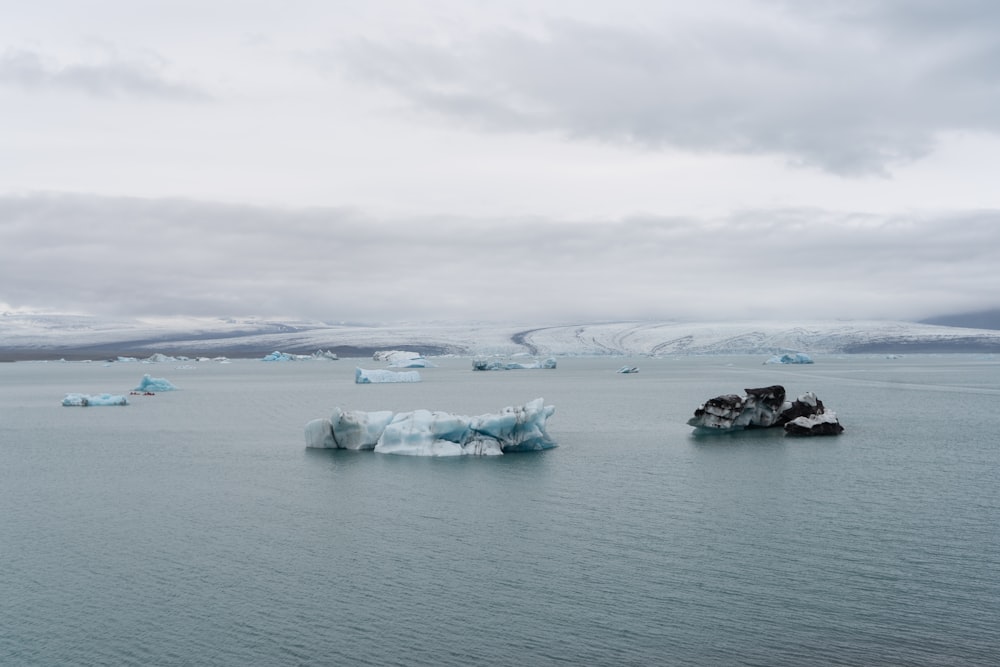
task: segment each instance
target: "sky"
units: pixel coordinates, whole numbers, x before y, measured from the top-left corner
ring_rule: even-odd
[[[123,316],[269,317],[337,322],[449,321],[590,322],[614,320],[839,319],[912,319],[1000,307],[1000,4],[989,0],[702,0],[697,3],[654,0],[439,0],[127,1],[127,0],[0,2],[0,310]]]

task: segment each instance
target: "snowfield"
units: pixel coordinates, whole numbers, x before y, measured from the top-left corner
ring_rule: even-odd
[[[415,350],[427,355],[506,355],[522,353],[550,356],[598,355],[649,356],[725,354],[838,353],[1000,352],[1000,331],[949,327],[896,321],[705,322],[617,322],[564,325],[469,323],[403,323],[391,325],[350,325],[288,320],[187,318],[163,319],[104,319],[75,315],[7,313],[0,315],[0,360],[59,358],[97,358],[120,355],[147,356],[157,353],[193,356],[257,357],[276,350],[301,354],[323,349],[349,356],[370,356],[374,350],[398,349]]]

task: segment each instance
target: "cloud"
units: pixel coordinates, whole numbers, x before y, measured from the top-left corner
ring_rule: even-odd
[[[651,150],[675,149],[706,152],[778,155],[792,163],[846,176],[886,175],[895,167],[930,154],[940,133],[952,131],[1000,132],[1000,117],[990,112],[1000,103],[996,64],[1000,46],[998,24],[998,12],[981,1],[969,0],[940,11],[941,3],[905,2],[847,3],[843,6],[804,3],[757,3],[756,12],[695,20],[690,18],[631,26],[556,18],[545,21],[542,30],[501,29],[442,41],[356,39],[327,54],[324,67],[396,94],[416,110],[471,127],[506,132],[555,132],[569,138],[607,142]]]
[[[910,318],[995,306],[1000,287],[1000,211],[992,210],[916,216],[876,216],[803,209],[745,211],[717,219],[651,216],[588,222],[531,218],[479,219],[436,217],[381,219],[350,209],[289,209],[241,206],[179,199],[157,200],[52,194],[0,197],[0,301],[13,307],[113,315],[261,316],[380,321],[422,320],[585,321],[614,319],[849,318]]]
[[[111,55],[102,62],[90,64],[77,63],[62,65],[54,63],[40,52],[27,50],[9,50],[0,57],[0,84],[16,85],[29,90],[65,90],[84,93],[97,97],[124,97],[151,98],[178,101],[203,101],[211,98],[207,93],[194,85],[172,81],[164,76],[158,63],[136,59],[126,60]]]

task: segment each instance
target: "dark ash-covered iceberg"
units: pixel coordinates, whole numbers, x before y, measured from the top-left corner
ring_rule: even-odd
[[[823,403],[810,391],[793,401],[786,401],[786,390],[781,384],[767,387],[745,389],[746,394],[742,396],[731,394],[721,395],[708,400],[696,409],[694,415],[687,423],[695,428],[695,434],[734,432],[747,429],[783,427],[787,435],[835,435],[843,432],[835,413],[825,409]]]

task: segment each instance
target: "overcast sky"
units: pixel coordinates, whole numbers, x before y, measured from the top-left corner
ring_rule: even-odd
[[[614,319],[877,318],[909,319],[1000,306],[1000,4],[991,0],[794,0],[606,1],[336,0],[0,1],[0,309],[116,315],[264,316],[344,321],[442,320],[591,321]]]

